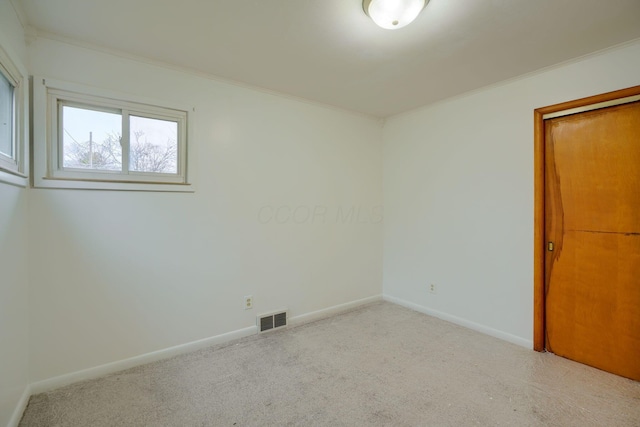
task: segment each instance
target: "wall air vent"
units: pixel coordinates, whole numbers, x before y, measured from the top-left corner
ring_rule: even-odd
[[[261,333],[276,329],[287,326],[287,312],[288,311],[284,310],[258,316],[257,321],[259,332]]]

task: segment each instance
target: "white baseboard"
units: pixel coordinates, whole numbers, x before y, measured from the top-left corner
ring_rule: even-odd
[[[32,394],[42,393],[77,382],[102,376],[152,362],[195,351],[204,348],[252,335],[257,334],[257,325],[246,328],[160,350],[82,370],[40,381],[31,384],[30,389]],[[289,325],[294,326],[325,318],[343,312],[348,311],[363,305],[382,300],[382,295],[366,298],[289,318]]]
[[[365,305],[383,300],[382,295],[378,295],[342,304],[337,305],[324,309],[292,317],[289,320],[289,326],[297,326],[339,314],[359,307]]]
[[[27,385],[21,397],[16,406],[7,426],[8,427],[18,427],[19,423],[28,404],[30,397],[32,393],[30,385]]]
[[[465,319],[435,310],[398,298],[387,295],[383,295],[383,299],[386,301],[391,302],[428,315],[474,330],[521,346],[526,348],[533,349],[533,341],[524,339],[520,337]]]
[[[251,326],[246,328],[191,342],[144,354],[137,356],[70,373],[37,382],[31,384],[31,390],[32,394],[42,393],[80,381],[95,378],[127,369],[148,363],[170,358],[178,355],[195,351],[200,349],[256,334],[257,330],[257,326]]]

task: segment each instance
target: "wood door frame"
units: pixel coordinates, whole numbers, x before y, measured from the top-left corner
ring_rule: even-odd
[[[629,88],[540,108],[534,110],[534,252],[534,319],[533,342],[535,351],[545,351],[545,251],[546,247],[545,236],[545,131],[544,116],[568,110],[577,109],[576,114],[581,109],[588,106],[640,95],[640,85]]]

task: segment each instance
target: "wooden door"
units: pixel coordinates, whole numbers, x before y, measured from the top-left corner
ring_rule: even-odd
[[[545,260],[545,348],[558,355],[626,377],[640,381],[640,101],[546,120],[544,124],[545,141],[545,234],[547,245]]]

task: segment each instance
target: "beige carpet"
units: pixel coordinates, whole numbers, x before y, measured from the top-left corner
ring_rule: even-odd
[[[622,378],[548,354],[542,354],[387,303],[377,303],[345,314],[295,328],[247,338],[222,346],[214,347],[33,396],[20,426],[418,426],[640,426],[640,383]]]

